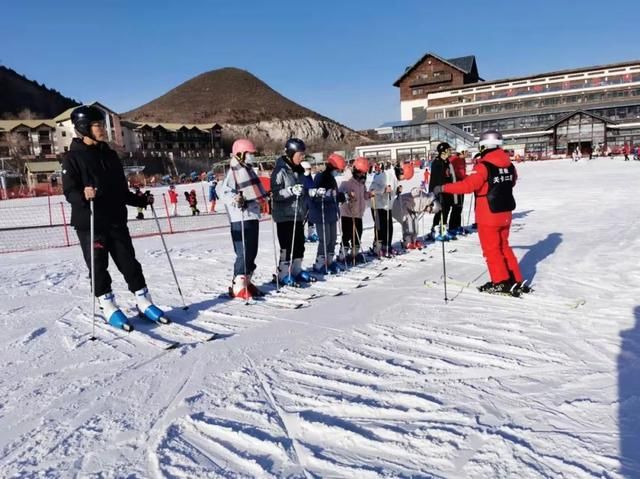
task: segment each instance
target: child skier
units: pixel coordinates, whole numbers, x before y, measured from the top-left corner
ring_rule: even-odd
[[[311,164],[306,160],[301,162],[301,166],[302,166],[304,170],[303,185],[306,191],[308,191],[314,187],[314,178],[311,173]],[[307,199],[305,202],[307,209],[307,233],[306,240],[310,242],[318,242],[319,238],[317,232],[316,226],[309,218],[308,211],[310,206],[307,195]]]
[[[367,158],[363,157],[359,157],[354,160],[352,171],[352,177],[340,185],[339,191],[345,195],[346,202],[340,205],[342,235],[340,252],[338,258],[340,262],[348,262],[351,264],[358,264],[362,263],[366,260],[361,252],[361,241],[363,230],[363,216],[369,200],[369,194],[366,190],[365,182],[369,168],[369,162]]]
[[[278,158],[271,176],[272,206],[272,218],[276,225],[278,239],[280,246],[280,258],[278,268],[278,279],[281,284],[292,286],[300,282],[309,282],[316,281],[314,277],[302,268],[302,261],[305,249],[304,242],[305,191],[302,182],[304,171],[301,164],[305,156],[306,146],[302,140],[295,138],[291,138],[285,143],[284,155]]]
[[[192,216],[195,215],[199,215],[200,211],[197,207],[197,198],[196,193],[194,189],[193,189],[189,192],[184,191],[185,198],[188,203],[190,207],[192,212]]]
[[[259,228],[259,221],[261,214],[261,203],[266,200],[267,195],[254,169],[256,147],[247,139],[237,139],[232,146],[232,156],[227,175],[222,186],[222,196],[231,227],[231,235],[236,256],[234,267],[234,277],[229,292],[231,297],[247,300],[252,297],[265,295],[252,282],[252,276],[256,268],[255,260],[258,250]]]
[[[173,184],[169,188],[168,196],[169,196],[170,203],[172,206],[172,214],[173,216],[177,216],[177,211],[178,195]]]
[[[210,212],[212,213],[216,213],[216,203],[219,198],[216,190],[217,186],[217,181],[213,178],[209,187],[209,192]]]
[[[316,225],[319,237],[317,253],[313,271],[320,274],[337,273],[344,270],[334,258],[337,236],[338,204],[344,202],[345,198],[344,193],[339,192],[335,177],[338,173],[343,171],[346,165],[345,159],[339,154],[333,153],[328,157],[324,171],[315,176],[313,188],[308,190],[309,202],[309,221]]]
[[[440,210],[440,206],[436,200],[434,193],[426,194],[421,188],[414,188],[408,193],[404,193],[398,196],[392,207],[392,217],[402,225],[403,240],[402,244],[405,249],[422,249],[423,243],[417,239],[418,233],[418,224],[422,216],[427,213],[436,213]]]
[[[373,195],[371,195],[372,206],[375,210],[376,234],[376,244],[374,248],[374,253],[378,256],[390,256],[396,253],[391,246],[393,235],[393,223],[391,215],[392,206],[396,196],[398,187],[398,179],[393,167],[388,167],[387,169],[375,174],[369,190]]]

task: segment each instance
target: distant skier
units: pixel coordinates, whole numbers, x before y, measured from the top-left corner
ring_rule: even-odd
[[[136,259],[127,223],[127,205],[143,207],[154,202],[153,195],[137,195],[129,191],[121,162],[116,153],[107,146],[103,112],[94,106],[81,106],[72,111],[71,120],[80,138],[73,138],[69,151],[63,159],[63,192],[72,209],[70,224],[75,227],[86,264],[91,270],[91,248],[94,252],[95,296],[107,322],[116,327],[124,329],[131,328],[126,317],[117,305],[111,287],[111,277],[107,269],[109,254],[123,275],[140,311],[151,319],[158,320],[164,313],[152,302],[140,264]],[[90,201],[94,202],[94,222],[95,238],[92,246],[90,235]]]
[[[280,247],[280,258],[277,272],[280,284],[293,285],[300,282],[311,282],[316,279],[303,268],[302,263],[305,249],[304,242],[305,189],[303,183],[304,170],[300,163],[305,159],[306,146],[302,140],[295,138],[290,138],[285,145],[284,155],[278,158],[271,176],[271,186],[273,206],[272,216],[277,228],[277,234]]]
[[[216,213],[216,202],[217,202],[219,198],[216,190],[218,182],[214,179],[210,182],[209,188],[209,192],[210,212],[212,213]]]
[[[192,216],[199,215],[200,211],[197,207],[197,202],[198,204],[196,192],[193,188],[190,192],[185,191],[184,193],[186,201],[187,201],[190,207],[192,212]]]
[[[137,214],[136,219],[144,219],[144,210],[147,206],[143,207],[138,207],[137,210]],[[141,191],[139,186],[135,186],[134,193],[137,197],[141,197],[145,194]]]
[[[255,260],[258,252],[259,228],[259,221],[261,214],[261,203],[266,201],[267,195],[258,176],[253,168],[256,149],[253,143],[247,139],[237,139],[232,146],[232,156],[227,174],[222,186],[222,197],[231,227],[231,235],[236,256],[233,281],[229,290],[232,297],[246,300],[252,297],[265,295],[252,282],[252,276],[256,268]]]
[[[476,196],[476,219],[481,246],[487,265],[491,280],[478,289],[491,293],[504,293],[517,295],[521,292],[528,292],[529,288],[524,285],[518,261],[509,244],[509,235],[512,218],[512,212],[516,206],[512,191],[517,177],[515,166],[511,162],[508,155],[501,147],[503,140],[502,135],[494,130],[488,130],[481,134],[480,139],[481,159],[464,181],[433,186],[433,194],[462,194],[474,192]]]
[[[335,247],[337,239],[338,204],[344,202],[345,198],[344,193],[339,192],[335,176],[344,170],[346,163],[344,157],[333,152],[327,159],[324,171],[315,175],[313,188],[308,190],[309,202],[309,221],[315,224],[318,232],[319,240],[315,263],[313,267],[313,271],[320,274],[337,273],[344,270],[344,266],[335,261]]]
[[[168,196],[169,196],[170,203],[172,206],[172,214],[173,216],[177,216],[178,195],[173,184],[169,188]]]

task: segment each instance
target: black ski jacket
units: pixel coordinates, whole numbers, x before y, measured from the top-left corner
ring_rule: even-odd
[[[123,168],[116,152],[103,142],[90,146],[85,144],[81,139],[75,138],[72,142],[70,148],[62,162],[62,179],[64,195],[72,207],[70,224],[79,230],[90,230],[90,210],[89,203],[84,196],[84,188],[91,185],[97,189],[94,207],[95,211],[95,232],[104,232],[117,225],[125,225],[127,221],[127,205],[142,207],[147,206],[147,198],[143,196],[137,196],[129,190]]]

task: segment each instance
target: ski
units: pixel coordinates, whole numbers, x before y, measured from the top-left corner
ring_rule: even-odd
[[[502,296],[522,299],[524,298],[528,301],[544,303],[550,306],[562,307],[563,306],[573,309],[577,309],[586,304],[586,299],[580,298],[568,302],[558,303],[546,298],[543,299],[534,294],[532,289],[530,293],[519,292],[518,296],[508,293],[488,293],[477,290],[477,286],[470,290],[479,293],[489,294],[492,296]],[[449,278],[448,277],[447,283],[463,290],[475,285],[471,282],[466,282]],[[425,280],[423,285],[428,288],[443,288],[443,281]],[[559,300],[565,301],[567,298],[559,298]]]
[[[143,320],[149,321],[152,323],[157,324],[159,328],[159,332],[183,339],[186,339],[198,342],[206,342],[214,340],[220,337],[218,333],[211,331],[207,331],[196,329],[190,326],[180,323],[176,323],[174,319],[173,319],[165,313],[163,316],[170,321],[166,322],[157,322],[147,317],[143,314],[139,313],[138,317]]]
[[[112,326],[105,322],[103,316],[97,316],[98,320],[95,321],[95,327],[100,330],[114,337],[127,339],[137,343],[146,345],[165,350],[173,349],[180,345],[180,343],[176,341],[164,338],[152,336],[144,332],[134,329],[128,332]],[[85,318],[81,322],[84,324],[91,326],[92,323],[90,318],[84,313],[79,314]],[[57,320],[70,326],[72,326],[63,316]]]

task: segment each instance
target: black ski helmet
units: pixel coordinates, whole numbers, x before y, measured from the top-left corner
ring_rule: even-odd
[[[451,149],[451,146],[447,143],[445,142],[441,142],[437,147],[437,151],[438,155],[439,155],[443,153],[447,150]]]
[[[295,152],[300,152],[304,153],[306,150],[306,145],[301,139],[295,138],[290,138],[285,145],[285,153],[287,157],[292,158]]]
[[[89,105],[84,105],[74,109],[71,114],[71,120],[75,129],[83,136],[87,136],[92,138],[91,131],[91,124],[94,122],[104,122],[105,118],[104,113],[97,107]]]

